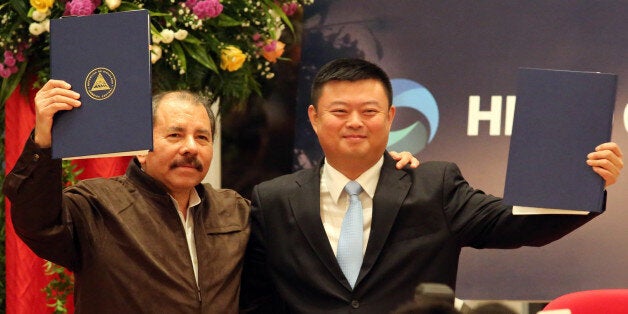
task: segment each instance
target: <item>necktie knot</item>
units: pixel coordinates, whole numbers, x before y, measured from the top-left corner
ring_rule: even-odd
[[[349,181],[346,185],[344,189],[350,196],[359,195],[359,194],[362,190],[362,188],[360,184],[358,182],[354,181]]]

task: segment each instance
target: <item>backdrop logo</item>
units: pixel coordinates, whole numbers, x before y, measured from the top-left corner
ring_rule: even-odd
[[[406,151],[416,154],[422,150],[431,142],[435,135],[438,128],[439,118],[439,112],[437,104],[431,93],[423,85],[407,79],[391,79],[393,91],[393,103],[397,109],[395,118],[392,125],[387,148],[388,150],[401,151]]]

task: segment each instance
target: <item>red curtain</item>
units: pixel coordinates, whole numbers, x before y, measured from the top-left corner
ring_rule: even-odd
[[[33,253],[16,235],[12,226],[10,212],[10,203],[6,199],[6,309],[8,314],[28,314],[51,313],[52,309],[46,306],[46,300],[45,293],[41,291],[48,283],[50,279],[44,273],[44,261]],[[36,91],[32,90],[26,95],[21,94],[18,87],[5,104],[5,156],[7,173],[13,168],[34,125],[35,117],[33,101]],[[109,177],[124,174],[131,157],[119,157],[115,158],[101,158],[78,160],[73,163],[84,169],[79,178],[83,179],[95,177]],[[69,299],[69,310],[73,313],[72,299]]]

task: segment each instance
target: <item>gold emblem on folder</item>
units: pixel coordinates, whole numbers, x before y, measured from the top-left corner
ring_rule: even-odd
[[[88,96],[95,100],[103,100],[109,97],[114,93],[116,86],[116,79],[114,73],[110,70],[106,68],[100,67],[92,70],[88,73],[85,79],[85,91],[87,92]]]

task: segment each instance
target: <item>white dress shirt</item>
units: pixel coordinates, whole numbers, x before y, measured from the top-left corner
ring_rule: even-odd
[[[198,261],[195,243],[194,230],[194,218],[193,220],[194,212],[194,207],[200,203],[200,198],[195,188],[193,188],[190,194],[190,198],[188,204],[187,219],[183,215],[179,208],[176,200],[171,196],[170,196],[176,207],[184,229],[189,250],[191,261],[192,261],[193,269],[197,284],[198,286]]]
[[[349,199],[348,195],[344,190],[345,185],[351,180],[335,169],[325,160],[322,170],[320,186],[320,216],[329,241],[335,256],[337,253],[337,248],[342,222],[349,205]],[[362,252],[365,252],[369,238],[371,226],[373,205],[373,198],[376,188],[383,163],[383,155],[378,162],[362,174],[355,180],[362,186],[363,190],[359,196],[363,210],[363,241]]]

